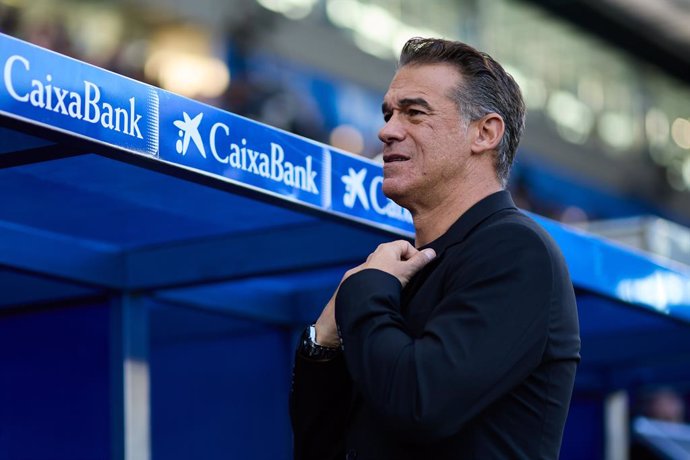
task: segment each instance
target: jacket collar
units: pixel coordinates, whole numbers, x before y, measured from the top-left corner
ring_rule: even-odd
[[[459,219],[442,235],[435,240],[419,249],[430,247],[439,255],[452,245],[462,242],[467,235],[478,225],[487,218],[493,214],[504,209],[517,209],[509,192],[505,190],[494,193],[482,199],[461,215]]]

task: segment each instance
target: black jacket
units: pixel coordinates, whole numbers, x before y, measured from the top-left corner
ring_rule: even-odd
[[[295,459],[375,459],[379,460],[432,459],[557,459],[571,395],[580,346],[575,297],[565,262],[555,242],[534,221],[517,210],[507,192],[497,192],[474,205],[446,233],[429,245],[438,255],[402,291],[397,278],[379,270],[363,270],[343,282],[336,300],[336,316],[344,346],[343,356],[328,363],[310,362],[297,353],[291,397],[291,413],[295,438]]]

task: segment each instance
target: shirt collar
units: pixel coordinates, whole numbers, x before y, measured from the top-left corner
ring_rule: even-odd
[[[494,193],[484,198],[475,204],[464,213],[460,217],[445,233],[430,243],[421,248],[431,247],[439,255],[452,245],[460,242],[479,224],[494,213],[504,209],[517,209],[509,192],[504,190]]]

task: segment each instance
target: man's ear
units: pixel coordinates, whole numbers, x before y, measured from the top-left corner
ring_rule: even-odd
[[[505,125],[501,116],[495,113],[490,113],[475,121],[476,135],[471,145],[472,154],[479,154],[488,151],[492,151],[496,149],[502,138],[505,130]]]

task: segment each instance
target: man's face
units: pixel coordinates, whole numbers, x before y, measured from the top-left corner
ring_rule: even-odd
[[[384,98],[382,109],[386,123],[379,133],[379,137],[383,143],[384,175],[383,192],[399,204],[412,210],[417,206],[433,206],[442,202],[446,193],[457,193],[457,187],[468,172],[468,161],[470,154],[467,123],[463,120],[455,103],[450,96],[462,77],[456,69],[448,64],[432,64],[414,65],[404,66],[398,70]]]

